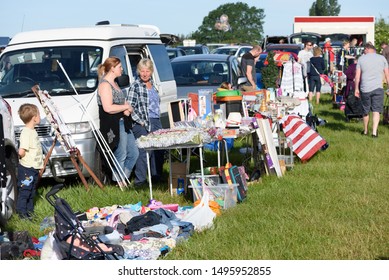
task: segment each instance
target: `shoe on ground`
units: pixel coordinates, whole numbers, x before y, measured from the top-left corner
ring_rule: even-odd
[[[134,184],[135,188],[140,188],[144,187],[148,185],[147,181],[143,181],[141,182],[137,182]]]
[[[32,216],[28,213],[26,214],[22,213],[18,213],[19,218],[23,220],[32,220]]]

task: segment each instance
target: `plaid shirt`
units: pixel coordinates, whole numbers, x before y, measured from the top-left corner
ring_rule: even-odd
[[[145,127],[150,133],[151,129],[149,118],[149,98],[147,92],[146,84],[138,77],[131,85],[129,89],[127,100],[131,105],[135,111],[131,115],[134,122],[140,124],[143,122],[145,125]],[[152,87],[158,92],[154,86],[153,80],[151,80]]]

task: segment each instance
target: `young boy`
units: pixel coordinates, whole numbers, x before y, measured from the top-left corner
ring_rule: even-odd
[[[40,124],[40,115],[37,106],[32,104],[24,104],[20,106],[18,113],[25,126],[20,135],[19,153],[20,161],[18,167],[18,195],[16,207],[16,210],[20,218],[29,219],[33,213],[34,209],[34,199],[39,170],[43,167],[43,157],[42,148],[34,125]]]

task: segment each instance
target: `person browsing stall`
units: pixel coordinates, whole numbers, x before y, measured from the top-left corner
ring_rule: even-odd
[[[250,51],[246,53],[242,56],[241,65],[242,70],[244,75],[247,79],[248,80],[246,84],[241,87],[245,91],[255,91],[257,88],[257,83],[256,70],[255,65],[258,60],[261,53],[262,53],[262,49],[259,45],[255,45]]]
[[[314,56],[310,58],[311,69],[309,75],[308,73],[309,79],[309,92],[308,96],[310,102],[312,99],[313,93],[316,88],[316,104],[319,104],[320,100],[321,80],[320,75],[324,73],[325,65],[324,60],[322,56],[322,51],[320,47],[315,47],[313,51]]]
[[[313,45],[314,44],[310,41],[306,41],[304,44],[304,49],[299,51],[298,56],[298,61],[303,67],[303,71],[304,87],[305,93],[308,89],[308,84],[307,86],[308,78],[308,71],[309,73],[308,67],[308,63],[310,59],[313,55],[312,51]]]
[[[331,40],[330,38],[326,38],[325,41],[323,48],[324,53],[326,57],[328,65],[327,70],[329,74],[332,74],[335,68],[335,54],[333,48],[331,44]]]
[[[338,63],[337,67],[340,71],[344,72],[346,71],[349,64],[354,58],[355,60],[355,56],[351,55],[350,52],[350,42],[346,40],[347,41],[343,41],[342,45],[342,49],[338,52],[337,63]]]
[[[389,65],[389,44],[388,46],[387,42],[383,42],[381,45],[382,55],[384,56],[388,63]]]
[[[363,128],[362,135],[368,135],[369,119],[369,113],[372,112],[373,123],[372,124],[372,137],[378,137],[378,127],[380,119],[380,115],[383,111],[384,92],[382,79],[384,74],[387,84],[389,84],[389,70],[387,60],[381,55],[376,53],[374,45],[368,43],[365,46],[364,54],[358,60],[356,68],[355,81],[355,96],[361,99],[363,111]],[[387,92],[388,96],[389,92]]]
[[[134,109],[132,117],[134,122],[132,128],[136,139],[146,135],[157,130],[162,129],[162,125],[160,119],[160,105],[161,99],[157,89],[154,84],[152,77],[154,70],[153,62],[147,58],[142,58],[137,65],[137,70],[138,78],[130,85],[128,96],[128,100]],[[146,183],[147,177],[147,160],[146,151],[143,149],[139,149],[139,156],[136,163],[135,172],[135,186],[141,186]],[[150,160],[152,180],[154,182],[158,182],[161,178],[164,159],[164,150],[156,150],[151,152]]]
[[[43,166],[43,154],[42,149],[35,126],[40,123],[40,114],[37,106],[33,104],[24,104],[19,107],[18,113],[25,126],[21,132],[19,140],[20,141],[18,153],[20,160],[18,166],[17,184],[18,186],[18,194],[16,206],[16,211],[21,219],[30,219],[34,212],[34,199],[36,191],[39,171]]]
[[[130,177],[133,168],[138,157],[138,150],[135,144],[135,139],[131,129],[131,120],[130,116],[133,111],[132,107],[126,100],[125,94],[114,80],[122,75],[123,68],[120,59],[116,57],[108,57],[98,68],[98,73],[100,81],[98,87],[97,102],[99,106],[100,130],[104,138],[107,142],[126,178],[119,174],[119,170],[114,170],[112,180],[117,182],[119,186],[125,185],[125,180]]]

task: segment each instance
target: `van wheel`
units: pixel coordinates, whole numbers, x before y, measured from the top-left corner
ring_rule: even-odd
[[[2,203],[0,206],[1,211],[0,216],[0,224],[2,227],[6,225],[7,221],[11,218],[12,214],[15,212],[17,196],[17,163],[16,154],[12,154],[10,158],[5,158],[6,168],[6,188],[5,190],[7,194],[5,200],[5,209],[2,209],[3,205]]]
[[[99,180],[100,180],[103,185],[107,185],[111,184],[111,174],[106,170],[108,170],[106,164],[105,165],[105,160],[102,155],[98,149],[96,149],[95,152],[94,170],[95,174]],[[92,177],[89,178],[89,183],[94,185],[96,183]]]

